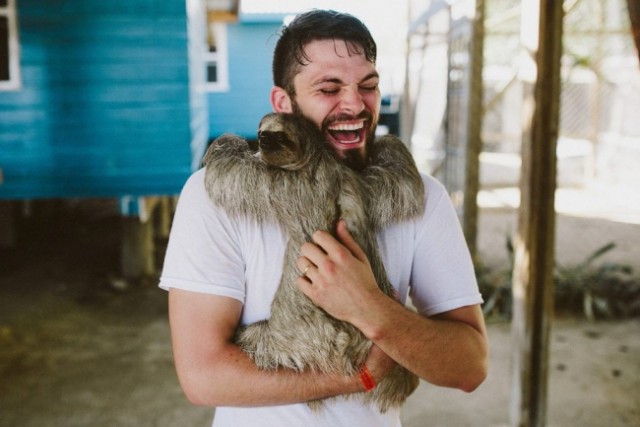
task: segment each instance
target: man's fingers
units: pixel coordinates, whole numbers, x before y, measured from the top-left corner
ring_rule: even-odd
[[[353,237],[349,231],[345,220],[340,220],[337,225],[336,237],[325,231],[316,231],[312,236],[313,242],[309,242],[302,245],[301,254],[309,259],[317,266],[321,267],[328,256],[329,260],[340,263],[348,258],[352,256],[362,262],[368,263],[368,259],[364,251]]]
[[[300,251],[301,255],[307,258],[312,262],[317,265],[319,260],[324,256],[326,256],[326,253],[324,249],[314,241],[315,242],[306,242],[301,246]]]
[[[337,225],[337,235],[340,240],[345,247],[357,258],[362,261],[366,261],[367,259],[366,254],[360,246],[355,240],[349,231],[345,220],[341,219]]]
[[[298,271],[300,276],[308,278],[308,274],[310,273],[312,269],[316,267],[313,262],[310,261],[307,257],[303,256],[300,256],[296,261],[296,267]]]

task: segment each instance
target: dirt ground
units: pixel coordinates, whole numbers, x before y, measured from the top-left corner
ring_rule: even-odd
[[[62,426],[210,426],[212,409],[191,407],[183,397],[173,368],[166,311],[166,294],[157,288],[154,278],[124,287],[114,276],[117,254],[118,223],[114,219],[80,217],[66,213],[62,216],[48,216],[32,221],[24,231],[18,248],[0,253],[0,426],[23,427]],[[619,427],[640,425],[640,319],[589,322],[574,318],[556,319],[553,323],[547,417],[549,426]],[[489,378],[472,394],[434,387],[423,383],[402,412],[403,426],[408,427],[437,426],[506,426],[509,416],[511,339],[509,322],[489,322],[491,356]],[[608,221],[600,225],[600,234],[589,237],[597,227],[583,218],[562,214],[557,222],[563,236],[558,243],[559,252],[564,253],[568,262],[586,255],[600,244],[614,239],[618,245],[615,261],[640,263],[637,245],[640,225]],[[504,207],[484,209],[481,218],[480,247],[492,264],[500,264],[504,256],[504,231],[513,225],[514,212]]]

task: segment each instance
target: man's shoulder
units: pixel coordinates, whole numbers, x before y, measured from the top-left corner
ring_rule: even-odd
[[[445,191],[444,186],[438,179],[431,175],[423,171],[419,171],[422,178],[426,191],[434,191],[440,193]]]
[[[428,212],[432,211],[444,200],[448,199],[448,194],[446,189],[442,183],[436,178],[424,172],[420,172],[424,184],[425,194],[425,216],[428,216]]]
[[[205,181],[205,170],[206,169],[202,168],[197,170],[190,175],[185,182],[183,186],[180,194],[180,198],[190,198],[194,197],[199,198],[206,196]]]
[[[184,186],[187,187],[187,186],[191,187],[200,186],[204,189],[204,184],[206,169],[203,167],[193,172],[188,178]]]

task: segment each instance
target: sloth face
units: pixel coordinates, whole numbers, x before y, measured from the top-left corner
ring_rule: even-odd
[[[322,144],[322,135],[310,121],[296,115],[271,113],[266,115],[261,121],[258,132],[258,142],[260,157],[266,163],[272,166],[290,170],[298,170],[305,166],[312,155],[313,144]]]
[[[260,154],[263,161],[270,165],[286,169],[290,165],[297,163],[302,156],[301,149],[297,142],[289,139],[285,132],[281,131],[261,131],[259,134],[259,144]]]

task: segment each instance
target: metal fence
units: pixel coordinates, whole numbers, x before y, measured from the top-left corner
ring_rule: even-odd
[[[575,265],[606,244],[612,242],[617,246],[599,260],[640,266],[633,236],[639,235],[640,191],[636,183],[640,180],[639,164],[640,160],[640,66],[631,33],[626,0],[565,0],[560,128],[557,149],[557,179],[556,208],[558,212],[556,232],[556,261],[562,265]],[[520,169],[520,134],[522,127],[522,94],[530,78],[526,60],[519,49],[520,13],[518,0],[489,0],[485,24],[483,149],[480,169],[481,193],[492,195],[508,206],[516,206],[517,191],[508,191],[517,187]],[[505,234],[516,230],[515,214],[481,209],[479,245],[482,258],[486,260],[506,259]]]
[[[640,120],[633,118],[640,110],[640,68],[631,33],[627,7],[624,0],[565,0],[564,53],[563,59],[560,132],[558,144],[558,185],[563,186],[586,185],[596,180],[626,185],[637,182],[634,168],[616,171],[616,177],[607,165],[613,158],[626,157],[635,151],[635,159],[640,159]],[[522,92],[529,72],[519,47],[520,11],[518,0],[489,0],[485,25],[484,76],[485,87],[483,131],[484,151],[488,153],[500,153],[504,156],[485,156],[484,169],[494,166],[495,171],[485,170],[482,185],[489,186],[512,184],[517,175],[514,171],[500,171],[500,165],[508,165],[508,155],[518,156],[520,146]]]
[[[614,260],[638,264],[640,257],[634,251],[633,233],[637,235],[640,222],[640,146],[640,65],[634,44],[625,0],[565,0],[560,131],[557,147],[558,187],[557,209],[582,210],[574,215],[558,215],[556,254],[561,264],[578,262],[609,241],[617,241],[618,247],[612,252]],[[482,61],[483,105],[479,178],[480,190],[477,200],[480,206],[477,247],[483,259],[506,261],[506,235],[515,231],[517,219],[514,208],[519,201],[520,149],[522,137],[523,95],[528,85],[535,80],[529,59],[521,49],[521,0],[485,0],[484,43],[482,58],[469,57],[463,67],[471,67],[474,61]],[[466,135],[469,118],[452,107],[464,105],[464,100],[450,96],[462,93],[459,84],[452,78],[463,76],[466,71],[458,71],[461,46],[451,19],[448,29],[438,25],[435,16],[416,37],[422,57],[429,58],[429,52],[441,52],[446,42],[448,65],[422,60],[424,65],[414,77],[414,82],[422,77],[425,89],[417,103],[418,107],[413,134],[413,145],[419,162],[446,185],[465,225],[465,178],[468,172],[466,142],[459,140]],[[609,216],[614,207],[620,208],[616,221],[597,221],[604,215],[583,215],[586,210],[608,209]],[[446,72],[449,89],[446,108],[440,108],[438,81]],[[440,131],[428,133],[419,128],[422,123],[434,121],[433,114],[443,116]],[[593,198],[589,206],[584,200]],[[490,210],[486,207],[507,208]]]

